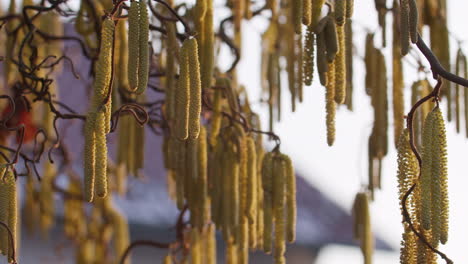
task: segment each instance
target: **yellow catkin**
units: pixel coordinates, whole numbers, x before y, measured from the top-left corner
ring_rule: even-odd
[[[242,19],[244,15],[245,11],[244,12],[245,5],[244,1],[233,1],[233,5],[234,23],[235,31],[238,32],[240,32]]]
[[[404,81],[403,76],[402,61],[400,51],[400,38],[393,38],[392,63],[392,79],[393,103],[394,137],[394,141],[397,146],[398,137],[403,129],[404,123]],[[393,27],[393,33],[395,37],[399,32],[399,28],[395,20]],[[399,12],[397,6],[394,6],[395,12]]]
[[[130,244],[129,228],[128,223],[124,216],[119,213],[115,211],[112,214],[111,220],[114,227],[115,232],[114,239],[114,244],[115,252],[116,256],[121,257],[124,253],[127,248]],[[129,256],[124,263],[125,264],[130,264],[131,262]]]
[[[208,160],[207,134],[206,129],[203,125],[200,131],[200,135],[198,141],[198,187],[198,193],[201,207],[200,210],[201,220],[200,222],[204,224],[209,222],[211,218],[210,211],[211,202],[208,195]]]
[[[186,186],[185,187],[186,167],[186,153],[185,142],[177,140],[175,140],[175,144],[176,164],[177,164],[176,171],[176,201],[178,209],[180,210],[184,209],[185,201],[184,195]]]
[[[216,264],[216,232],[215,225],[212,223],[207,226],[206,230],[205,239],[205,246],[206,246],[203,250],[207,249],[206,250],[206,255],[205,262],[203,263],[210,264]]]
[[[130,8],[128,12],[128,82],[130,86],[130,91],[135,91],[138,86],[138,69],[140,54],[140,31],[139,27],[140,7],[140,2],[136,1],[132,1],[130,4]]]
[[[202,250],[201,240],[199,232],[197,228],[192,228],[191,231],[190,243],[190,247],[191,263],[194,264],[201,264]]]
[[[247,215],[249,223],[249,244],[251,248],[254,248],[256,243],[256,236],[257,209],[257,201],[258,197],[257,190],[258,189],[257,182],[257,156],[254,139],[251,137],[247,137],[246,141],[247,145]]]
[[[297,215],[296,198],[296,179],[293,165],[291,160],[288,155],[282,154],[281,157],[282,162],[284,162],[285,170],[285,177],[286,205],[286,238],[289,243],[293,243],[295,241],[296,233],[296,219]]]
[[[198,57],[198,47],[197,42],[195,38],[192,38],[186,41],[188,41],[187,51],[188,55],[190,87],[189,114],[189,137],[192,139],[197,139],[200,131],[200,127],[201,101],[201,96],[202,90],[201,90],[200,67]]]
[[[272,248],[272,243],[273,221],[273,181],[272,177],[273,169],[273,153],[267,153],[264,158],[262,164],[262,172],[261,170],[262,178],[262,183],[264,196],[263,197],[263,230],[264,228],[263,237],[263,249],[265,253],[270,253]]]
[[[233,184],[233,179],[235,178],[237,162],[236,162],[234,154],[232,152],[232,144],[228,142],[223,145],[225,145],[225,153],[223,156],[223,166],[225,170],[223,174],[222,185],[223,192],[226,197],[222,202],[223,203],[222,208],[223,232],[224,240],[227,241],[231,240],[231,234],[233,231],[232,227],[235,225],[233,220],[236,208],[233,207],[235,202],[233,197],[235,192]]]
[[[164,257],[163,264],[173,264],[172,257],[171,255],[167,255]]]
[[[179,140],[184,140],[188,138],[189,116],[189,106],[190,94],[189,90],[190,86],[189,81],[189,56],[188,52],[189,40],[185,40],[183,44],[181,49],[179,61],[180,65],[180,71],[179,75],[178,84],[175,95],[175,104],[176,124],[174,134]]]
[[[94,196],[95,177],[96,155],[96,139],[95,130],[97,114],[93,112],[89,112],[87,116],[85,124],[85,135],[84,158],[84,196],[86,201],[91,202]]]
[[[204,21],[203,33],[204,37],[204,41],[202,46],[203,50],[202,55],[203,56],[200,62],[201,64],[201,75],[202,89],[207,89],[211,88],[212,79],[214,64],[214,49],[215,37],[213,25],[213,4],[212,0],[207,0],[207,7],[205,16]],[[245,2],[250,2],[249,0]]]
[[[305,0],[293,0],[292,3],[292,5],[290,9],[292,21],[292,23],[294,26],[294,30],[296,34],[301,34],[302,30],[303,9],[303,1]]]
[[[335,66],[335,101],[337,104],[341,104],[345,102],[346,92],[346,57],[345,26],[337,26],[337,30],[339,45],[339,49],[334,62]]]
[[[349,111],[353,111],[353,36],[352,21],[349,17],[345,25],[346,53],[346,90],[346,94],[345,103]]]
[[[325,96],[326,102],[326,117],[327,139],[327,145],[332,146],[334,142],[336,129],[335,128],[335,122],[336,108],[334,82],[334,66],[332,62],[328,66],[326,92]]]
[[[322,86],[327,86],[328,82],[327,75],[328,68],[328,64],[326,54],[326,47],[325,34],[322,32],[317,35],[317,67],[319,75],[320,82]]]
[[[419,17],[417,5],[416,0],[409,0],[408,7],[409,5],[409,30],[410,38],[412,43],[416,43],[418,40],[418,21]]]
[[[237,255],[238,250],[237,249],[237,245],[232,242],[228,242],[227,244],[226,251],[226,264],[237,264],[239,263],[238,258],[238,253]]]
[[[416,158],[410,147],[409,142],[409,134],[408,129],[405,129],[400,135],[398,144],[397,148],[398,152],[398,170],[397,174],[398,178],[399,198],[401,201],[407,191],[418,177],[419,175],[419,166],[417,162]]]
[[[285,190],[286,182],[285,184],[286,173],[286,169],[285,162],[278,156],[273,158],[273,201],[273,209],[275,228],[274,255],[275,263],[279,264],[281,263],[285,263],[284,255],[286,250],[286,241],[285,232],[286,234],[285,215],[286,189]]]
[[[311,26],[310,25],[312,22],[312,0],[303,0],[302,5],[302,13],[303,11],[302,18],[302,23],[307,26]]]
[[[351,18],[353,16],[354,8],[354,0],[345,0],[346,2],[346,16],[347,18]]]
[[[405,230],[403,234],[402,239],[400,253],[400,263],[402,264],[406,264],[417,263],[417,246],[416,239],[417,239],[412,231],[409,227],[405,227]]]
[[[132,1],[128,13],[128,60],[128,80],[130,88],[133,92],[137,89],[138,85],[138,70],[140,54],[140,38],[139,36],[140,32],[139,27],[139,23],[140,1]]]
[[[303,50],[304,48],[303,55],[304,53],[303,62],[303,78],[304,84],[308,86],[312,85],[314,71],[315,61],[315,35],[312,28],[308,26],[306,33],[305,41],[304,43]]]
[[[346,20],[346,13],[347,9],[346,4],[347,6],[347,1],[345,0],[339,0],[335,1],[335,20],[338,26],[343,26]]]
[[[328,19],[328,21],[324,29],[325,39],[326,44],[327,60],[330,63],[334,61],[337,53],[339,49],[338,39],[336,25],[334,19]]]
[[[409,51],[410,38],[409,25],[409,5],[408,0],[403,0],[399,2],[401,2],[400,11],[400,29],[401,49],[401,53],[404,57]]]
[[[461,128],[461,95],[460,95],[462,91],[460,85],[456,84],[454,88],[455,88],[455,113],[456,129],[457,133],[459,133]],[[465,69],[463,69],[463,63],[462,59],[464,55],[461,49],[459,49],[457,53],[457,54],[455,62],[455,73],[459,76],[463,76]]]
[[[422,198],[422,209],[421,207],[422,215],[422,226],[427,230],[431,229],[431,206],[432,202],[431,181],[432,162],[433,148],[432,138],[434,123],[434,113],[435,112],[431,111],[425,120],[423,131],[422,142],[422,164],[420,182]]]
[[[139,29],[138,42],[139,46],[138,71],[137,79],[138,77],[138,83],[136,92],[139,94],[143,93],[147,87],[149,71],[149,48],[148,44],[149,36],[149,20],[147,6],[146,1],[140,1],[139,6],[139,18],[138,25]]]
[[[353,211],[355,230],[355,236],[360,242],[361,250],[363,254],[364,258],[364,263],[368,264],[372,263],[372,257],[374,245],[373,237],[371,227],[368,201],[368,197],[366,193],[358,193],[356,196],[353,207]]]
[[[95,258],[95,243],[90,239],[85,239],[81,241],[80,241],[77,247],[75,259],[77,264],[93,263],[93,262]]]
[[[17,254],[18,236],[18,231],[17,233],[18,225],[18,217],[17,198],[16,183],[13,171],[9,169],[5,176],[5,181],[8,199],[8,219],[6,222],[11,232],[12,238],[11,236],[12,242],[7,233],[8,249],[8,260],[10,263],[14,260],[12,258],[14,250]]]
[[[325,0],[314,0],[312,6],[312,21],[311,25],[314,29],[316,26],[321,18],[322,8],[325,2]]]
[[[103,23],[101,34],[101,38],[102,38],[99,56],[95,67],[96,73],[94,84],[94,94],[92,102],[92,111],[96,111],[101,110],[101,105],[106,97],[108,93],[112,70],[112,55],[114,36],[115,24],[110,18],[106,18]]]
[[[107,194],[107,145],[106,140],[105,121],[105,117],[103,113],[98,113],[97,115],[95,127],[96,157],[95,180],[95,186],[96,194],[100,197],[105,197]]]
[[[178,52],[178,45],[176,33],[176,26],[172,23],[166,23],[168,39],[167,37],[166,62],[166,69],[167,73],[166,80],[166,89],[165,87],[166,95],[166,100],[165,111],[166,117],[169,123],[169,127],[173,130],[176,116],[175,115],[175,99],[176,81],[175,77],[176,71],[176,59]]]
[[[433,139],[434,150],[433,157],[433,172],[432,189],[440,192],[438,200],[434,194],[433,199],[433,213],[436,213],[440,219],[439,232],[438,236],[441,243],[446,244],[448,237],[448,220],[449,214],[448,209],[449,205],[448,200],[448,191],[447,158],[447,145],[445,125],[440,108],[435,108],[435,121]],[[438,183],[438,187],[434,185]],[[438,205],[435,205],[436,201]],[[433,235],[436,235],[435,231]],[[441,211],[436,211],[438,209]]]
[[[466,137],[468,137],[468,92],[464,91],[464,101],[465,123],[465,127]],[[461,63],[463,67],[463,71],[461,75],[462,76],[466,79],[468,78],[468,68],[466,56],[463,54],[462,58]]]

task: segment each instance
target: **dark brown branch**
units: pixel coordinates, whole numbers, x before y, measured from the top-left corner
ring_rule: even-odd
[[[434,79],[438,79],[439,74],[442,78],[443,78],[450,81],[468,88],[468,80],[454,74],[448,71],[443,67],[438,59],[431,50],[425,43],[419,34],[418,35],[418,40],[416,44],[418,48],[423,54],[426,58],[430,64]]]

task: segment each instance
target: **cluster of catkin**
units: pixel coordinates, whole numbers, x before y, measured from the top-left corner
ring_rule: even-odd
[[[371,97],[371,104],[374,110],[374,121],[372,131],[368,142],[369,178],[368,187],[371,193],[371,198],[373,199],[374,188],[380,188],[381,184],[382,161],[388,151],[388,110],[387,77],[387,70],[384,56],[381,51],[374,46],[374,34],[368,34],[366,38],[365,60],[366,72],[365,81],[366,93]]]
[[[273,122],[275,118],[279,121],[281,117],[281,76],[282,68],[281,61],[283,57],[286,62],[285,69],[287,73],[287,82],[291,97],[292,112],[296,110],[296,101],[303,102],[303,85],[311,86],[315,69],[315,59],[321,84],[326,87],[326,109],[327,141],[330,146],[334,143],[335,135],[335,116],[337,104],[345,104],[352,111],[352,24],[351,20],[354,4],[352,0],[335,1],[331,3],[326,16],[322,18],[322,11],[326,2],[322,0],[295,0],[285,4],[280,1],[267,1],[267,8],[271,9],[273,15],[269,26],[262,37],[262,62],[261,76],[263,91],[268,93],[267,101],[269,105],[270,125],[269,130],[273,132]],[[306,26],[305,40],[302,37],[302,26]],[[278,5],[284,4],[284,8],[279,9]],[[284,39],[285,34],[291,36]]]
[[[76,264],[101,263],[121,263],[130,264],[130,258],[126,258],[125,262],[120,262],[125,251],[130,243],[130,239],[127,220],[114,206],[111,198],[107,197],[103,199],[96,198],[87,223],[85,227],[81,227],[83,231],[72,239],[77,245],[75,256]]]
[[[434,248],[438,248],[439,243],[446,244],[448,237],[448,195],[447,172],[447,146],[444,121],[439,107],[436,107],[427,114],[422,132],[422,165],[420,169],[416,158],[410,147],[409,138],[409,132],[405,129],[401,135],[398,146],[398,176],[400,200],[403,200],[404,196],[413,185],[416,184],[413,191],[406,201],[406,209],[410,214],[411,219],[413,226],[419,233],[425,237],[428,243]],[[404,229],[401,252],[401,263],[436,263],[437,258],[434,252],[421,242],[416,235],[411,229],[408,223],[404,221]]]
[[[18,215],[17,202],[18,200],[16,188],[16,180],[12,168],[3,165],[0,171],[0,222],[4,224],[0,228],[0,253],[7,256],[8,262],[11,263],[17,255],[18,235]],[[2,157],[2,162],[5,162],[4,158]]]

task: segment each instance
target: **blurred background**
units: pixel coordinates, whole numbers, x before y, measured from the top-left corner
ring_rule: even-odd
[[[360,248],[353,238],[351,209],[355,194],[367,183],[367,141],[373,123],[373,112],[369,99],[364,90],[364,67],[363,60],[365,35],[368,31],[377,33],[377,47],[380,33],[373,0],[356,1],[353,27],[355,44],[354,84],[354,111],[350,112],[344,107],[340,108],[337,115],[337,136],[333,148],[326,144],[324,90],[318,82],[318,76],[314,77],[314,84],[304,89],[304,102],[299,104],[295,113],[291,113],[289,95],[283,96],[283,113],[281,122],[275,124],[275,131],[282,139],[282,151],[292,157],[298,177],[297,182],[298,219],[297,242],[289,246],[286,255],[289,264],[315,263],[320,264],[351,263],[363,263]],[[114,197],[121,212],[129,218],[132,240],[143,239],[170,242],[176,233],[174,227],[178,214],[174,202],[169,199],[166,187],[166,177],[162,162],[161,148],[162,138],[146,131],[145,168],[140,179],[132,179],[129,184],[129,193],[124,197]],[[466,204],[468,198],[466,172],[468,168],[468,142],[463,135],[456,135],[453,124],[448,124],[450,221],[449,242],[439,248],[458,264],[468,260],[468,255],[464,249],[465,238],[468,233],[468,212]],[[375,200],[371,205],[371,219],[376,240],[375,263],[398,263],[402,228],[397,189],[396,170],[396,151],[391,147],[384,163],[382,190],[376,192]],[[260,102],[260,38],[267,25],[267,16],[260,16],[248,21],[244,21],[243,56],[238,67],[239,81],[248,89],[256,111],[261,113],[265,125],[267,120],[266,104]],[[73,263],[71,247],[62,233],[62,227],[59,219],[52,233],[45,237],[40,234],[30,235],[22,232],[19,263]],[[84,77],[77,82],[69,71],[69,65],[65,64],[63,73],[59,77],[60,99],[79,112],[86,112],[86,88],[91,82]],[[448,21],[452,44],[452,55],[456,52],[456,41],[461,40],[462,48],[468,35],[465,19],[468,1],[448,0]],[[72,158],[76,160],[76,170],[81,171],[82,142],[80,121],[60,121],[60,128],[67,131],[65,143],[77,152],[72,153]],[[133,251],[133,264],[160,263],[167,251],[151,248],[140,248]],[[78,47],[72,43],[66,43],[65,52],[72,57],[80,75],[87,76],[86,70],[89,66],[85,60],[74,54],[79,54]],[[405,88],[409,93],[411,83],[421,77],[411,65],[405,63]],[[224,1],[215,0],[215,19],[219,21],[228,13],[223,7]],[[272,257],[259,253],[254,253],[251,263],[272,263]],[[221,49],[220,68],[230,64],[230,51]],[[109,146],[115,150],[115,135],[110,135]],[[391,50],[385,47],[384,51],[390,64]],[[149,91],[148,98],[157,98],[162,95]],[[57,212],[64,208],[57,196]],[[223,246],[219,245],[219,259],[223,259]],[[66,31],[72,33],[74,27],[68,26]],[[391,17],[387,16],[387,24],[392,25]],[[405,110],[410,108],[408,95]],[[70,1],[71,6],[76,5],[79,1]],[[390,129],[389,139],[394,138]],[[0,263],[5,263],[4,258],[0,258]]]

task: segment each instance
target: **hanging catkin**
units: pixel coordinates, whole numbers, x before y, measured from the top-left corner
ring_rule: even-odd
[[[177,83],[177,87],[175,95],[175,113],[177,117],[175,123],[174,135],[180,140],[184,140],[188,138],[189,120],[190,85],[189,68],[189,56],[188,52],[189,40],[185,40],[180,51],[180,56],[179,61],[180,65],[179,78]]]
[[[335,96],[335,81],[334,83],[335,68],[333,63],[328,64],[327,81],[326,91],[325,95],[326,103],[326,117],[327,139],[327,143],[330,147],[333,145],[335,138],[335,131],[336,133],[335,124],[336,107]]]
[[[295,241],[296,233],[296,219],[297,215],[296,200],[296,178],[292,161],[287,155],[283,154],[281,156],[282,162],[284,162],[285,169],[286,193],[286,236],[287,242],[292,243]]]
[[[408,0],[403,0],[399,2],[401,3],[400,10],[400,29],[401,49],[401,53],[404,57],[409,51],[410,39],[409,17],[409,5]]]
[[[337,104],[342,104],[345,102],[346,92],[346,56],[345,29],[344,25],[342,25],[337,27],[337,31],[339,47],[335,60],[334,65],[335,63],[335,100]],[[344,0],[341,1],[344,2]]]
[[[148,81],[149,69],[149,49],[148,45],[149,35],[149,20],[146,1],[140,0],[139,8],[139,12],[138,31],[139,31],[138,38],[139,51],[138,66],[138,84],[137,88],[136,93],[139,94],[143,93],[146,89]]]
[[[135,91],[138,86],[138,70],[140,54],[140,38],[139,21],[140,5],[140,1],[131,1],[130,8],[128,12],[128,74],[128,80],[130,87],[131,91]]]
[[[198,47],[197,42],[195,38],[188,39],[187,53],[188,57],[189,85],[190,85],[189,92],[190,96],[189,96],[188,131],[189,137],[192,139],[197,139],[200,132],[200,124],[201,102],[201,90],[200,67],[198,57]]]
[[[343,26],[346,20],[345,21],[347,9],[346,4],[347,6],[347,0],[336,0],[335,3],[335,19],[338,26]]]
[[[302,13],[303,11],[302,18],[302,23],[307,26],[311,26],[310,25],[312,21],[312,4],[313,0],[302,0]]]
[[[304,84],[308,86],[312,85],[314,71],[314,67],[315,51],[315,35],[312,28],[311,27],[307,27],[306,35],[304,44],[303,49],[304,49],[303,54],[303,78]]]
[[[404,84],[402,62],[400,51],[401,50],[400,39],[396,37],[393,38],[392,55],[392,76],[393,98],[392,96],[393,104],[393,111],[394,133],[394,141],[396,146],[398,142],[398,137],[403,129],[404,123]],[[397,36],[400,32],[398,23],[399,17],[399,10],[397,4],[393,6],[394,17],[393,28],[393,36]]]
[[[285,187],[286,169],[285,163],[278,154],[273,159],[273,170],[272,174],[273,180],[273,211],[275,227],[275,240],[274,255],[275,263],[282,264],[286,262],[284,256],[286,248],[286,240],[285,233],[286,229],[285,222],[285,204],[286,200],[285,197],[286,191]]]
[[[409,14],[408,12],[409,20],[409,32],[410,38],[412,43],[416,43],[418,40],[418,23],[419,18],[418,9],[417,5],[416,0],[409,0],[408,6],[409,8]]]
[[[431,183],[432,158],[433,150],[432,136],[434,124],[434,113],[432,110],[426,118],[424,124],[422,140],[422,164],[420,181],[422,197],[422,226],[428,231],[431,227],[431,206],[432,202]]]
[[[355,198],[353,207],[354,227],[354,235],[356,239],[360,241],[361,250],[364,256],[364,264],[371,264],[374,245],[372,232],[369,212],[368,197],[366,193],[358,193]]]
[[[263,235],[263,252],[267,253],[271,252],[272,246],[273,219],[273,196],[272,198],[273,190],[273,181],[272,177],[273,169],[273,153],[270,152],[265,155],[262,164],[262,172],[261,170],[262,178],[262,183],[264,196],[263,203],[263,226],[264,230]]]

